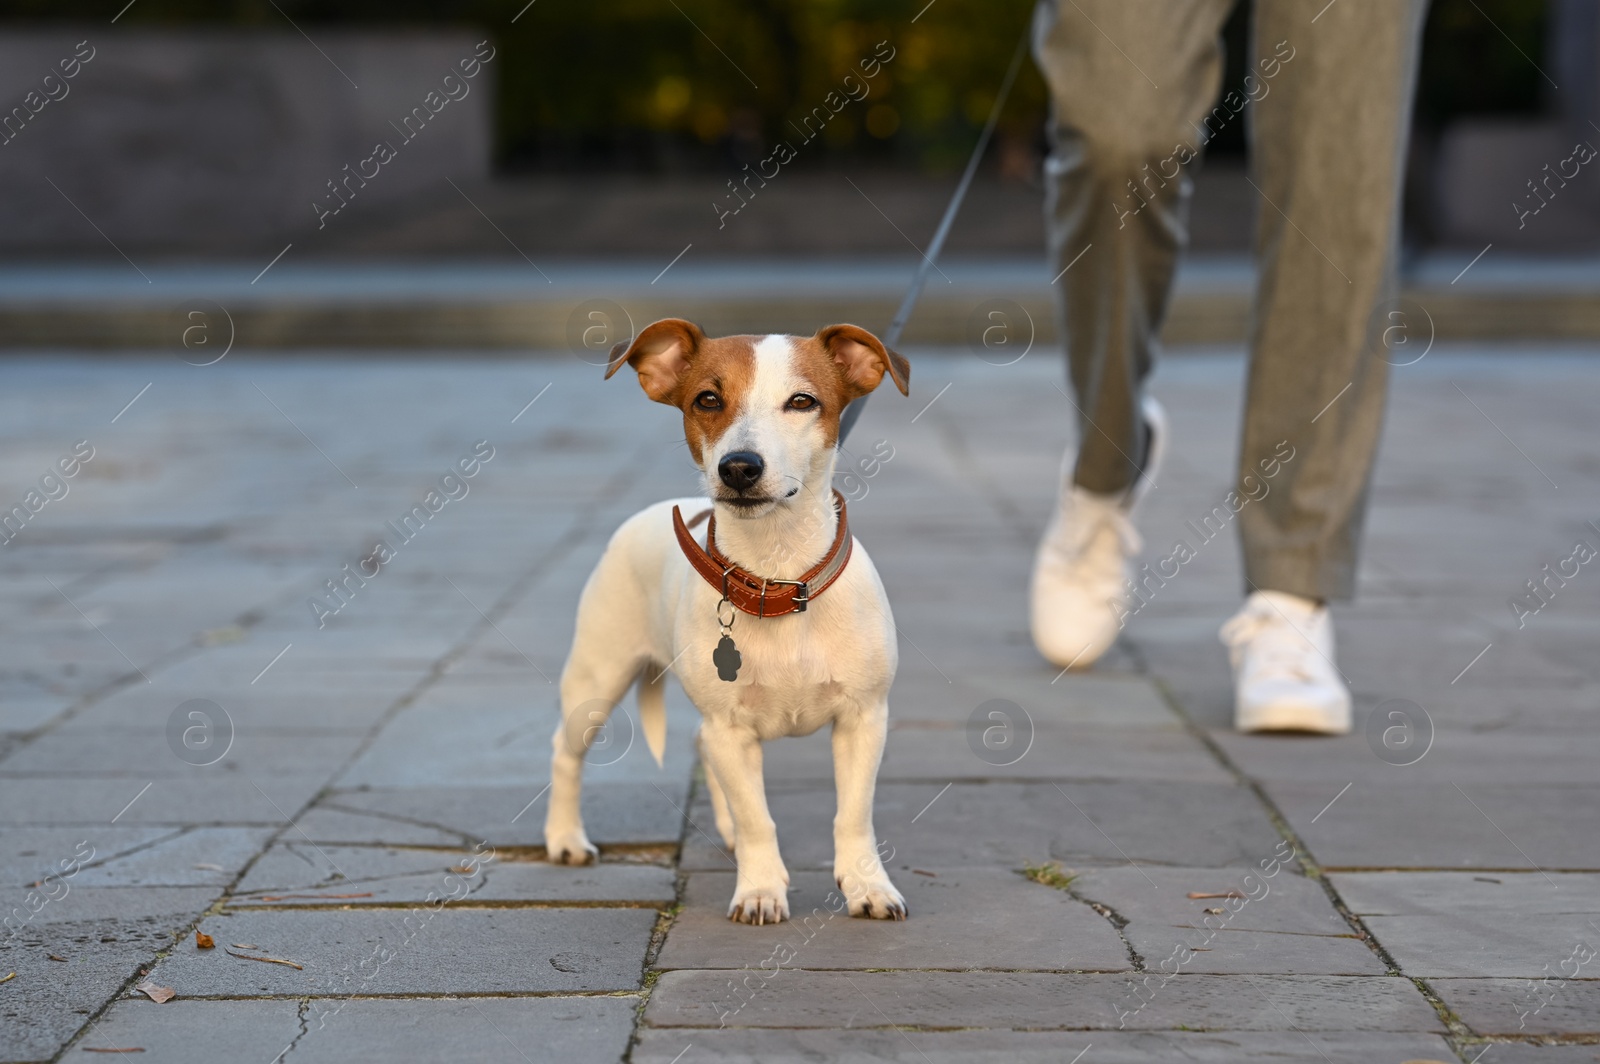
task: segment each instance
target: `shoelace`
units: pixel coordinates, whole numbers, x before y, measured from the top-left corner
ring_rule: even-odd
[[[1308,652],[1315,653],[1314,644],[1291,622],[1268,605],[1254,603],[1225,622],[1218,634],[1229,650],[1231,660],[1237,665],[1245,647],[1250,644],[1256,652],[1252,663],[1258,670],[1291,675],[1304,680],[1314,679],[1304,667]]]
[[[1125,556],[1132,557],[1142,551],[1142,540],[1128,513],[1119,506],[1083,501],[1080,497],[1073,500],[1074,513],[1070,518],[1063,512],[1059,526],[1069,531],[1068,537],[1058,538],[1055,545],[1066,560],[1079,558],[1088,550],[1103,528],[1109,526],[1118,538]]]

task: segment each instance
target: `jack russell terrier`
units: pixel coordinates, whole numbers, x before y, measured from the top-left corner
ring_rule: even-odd
[[[853,916],[904,920],[907,905],[882,866],[872,820],[874,789],[887,731],[887,697],[899,661],[893,619],[879,576],[864,550],[850,536],[844,499],[832,489],[840,415],[847,403],[873,391],[886,375],[907,395],[910,364],[870,333],[853,325],[829,325],[810,338],[780,335],[708,338],[692,322],[665,318],[612,349],[607,378],[627,363],[650,399],[681,409],[687,446],[703,475],[708,497],[663,501],[631,517],[616,531],[581,594],[572,648],[561,677],[562,722],[556,729],[545,839],[549,861],[585,865],[599,855],[581,824],[580,789],[584,755],[612,709],[637,679],[640,726],[659,765],[666,741],[662,682],[669,667],[704,718],[698,741],[718,830],[737,860],[737,880],[728,918],[754,924],[781,922],[789,916],[788,883],[764,789],[761,742],[831,727],[837,791],[834,876]]]

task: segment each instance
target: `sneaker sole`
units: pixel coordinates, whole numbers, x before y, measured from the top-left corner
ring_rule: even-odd
[[[1350,710],[1348,706],[1333,709],[1306,704],[1283,703],[1246,712],[1242,707],[1236,707],[1236,730],[1246,733],[1271,732],[1290,732],[1329,735],[1345,735],[1351,732]]]

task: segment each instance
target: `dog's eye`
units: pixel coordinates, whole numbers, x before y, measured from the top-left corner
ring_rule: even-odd
[[[722,400],[713,392],[708,390],[699,394],[693,402],[696,407],[703,410],[714,411],[722,409]]]
[[[797,393],[790,398],[786,405],[787,409],[800,411],[809,410],[819,405],[814,397],[804,393]]]

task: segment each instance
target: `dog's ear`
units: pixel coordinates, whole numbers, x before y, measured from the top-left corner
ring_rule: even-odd
[[[862,328],[848,324],[836,324],[820,329],[815,338],[828,353],[839,370],[842,379],[855,397],[869,393],[879,385],[886,371],[902,394],[909,395],[910,363],[901,355],[885,346],[876,336]]]
[[[613,347],[605,376],[608,380],[625,362],[635,368],[642,388],[652,400],[676,406],[676,392],[681,378],[706,338],[698,326],[685,320],[670,318],[657,321],[644,328],[631,342],[620,342]]]

